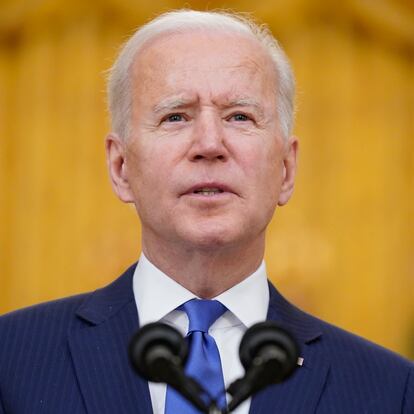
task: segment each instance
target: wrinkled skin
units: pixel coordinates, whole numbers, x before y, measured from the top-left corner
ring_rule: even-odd
[[[296,166],[297,139],[291,137],[285,140],[280,132],[276,106],[275,90],[277,81],[271,60],[255,39],[237,34],[194,31],[189,33],[164,35],[152,41],[137,54],[132,70],[133,96],[131,123],[131,136],[126,139],[110,134],[106,141],[109,168],[114,189],[121,201],[134,203],[142,223],[142,243],[144,252],[151,261],[180,283],[201,296],[210,296],[217,294],[238,282],[256,269],[263,257],[265,230],[277,205],[284,205],[292,195]]]

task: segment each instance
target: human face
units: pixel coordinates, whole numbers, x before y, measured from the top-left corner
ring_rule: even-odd
[[[152,41],[138,53],[131,72],[133,88],[132,95],[131,135],[123,141],[111,134],[107,141],[108,158],[115,190],[123,201],[134,202],[142,223],[143,244],[163,245],[174,243],[188,249],[208,249],[263,241],[265,229],[277,205],[287,202],[293,187],[296,141],[292,139],[284,140],[279,131],[275,93],[277,82],[271,60],[256,39],[239,34],[193,31],[188,33],[165,35]]]

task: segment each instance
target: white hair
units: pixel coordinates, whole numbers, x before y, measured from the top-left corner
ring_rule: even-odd
[[[136,56],[146,43],[159,36],[171,33],[181,33],[200,29],[233,32],[249,35],[257,39],[264,47],[274,64],[277,82],[277,90],[275,91],[279,124],[282,135],[286,138],[290,135],[293,124],[295,83],[293,73],[289,62],[284,52],[266,25],[258,25],[250,19],[242,15],[220,11],[212,11],[206,12],[183,9],[168,12],[161,15],[139,28],[124,45],[117,59],[109,72],[108,85],[108,93],[109,109],[112,121],[112,130],[122,138],[128,138],[130,131],[132,96],[132,83],[130,71]]]

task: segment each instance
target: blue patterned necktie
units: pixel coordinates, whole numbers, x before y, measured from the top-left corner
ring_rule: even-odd
[[[201,384],[216,401],[219,408],[226,407],[225,389],[220,357],[217,346],[213,337],[208,334],[209,327],[227,310],[220,302],[213,300],[204,300],[194,299],[185,303],[178,309],[186,312],[189,319],[189,324],[188,337],[190,350],[185,369],[186,374],[192,377]],[[165,407],[165,414],[197,414],[201,412],[189,402],[178,394],[173,388],[167,387]],[[204,399],[206,403],[210,403],[210,397]]]

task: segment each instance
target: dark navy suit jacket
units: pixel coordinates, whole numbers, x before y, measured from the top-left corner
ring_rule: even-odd
[[[133,266],[110,285],[93,293],[81,295],[20,310],[0,317],[0,414],[150,414],[152,411],[148,384],[134,373],[129,364],[126,349],[130,338],[138,327],[138,317],[132,289]],[[299,342],[304,363],[286,383],[269,387],[253,398],[250,413],[255,414],[275,413],[280,414],[314,413],[323,414],[357,414],[361,413],[384,414],[414,414],[414,368],[412,363],[378,346],[319,320],[301,311],[289,303],[270,284],[270,302],[267,319],[275,320],[292,332]]]

